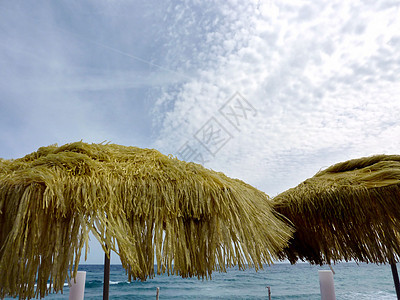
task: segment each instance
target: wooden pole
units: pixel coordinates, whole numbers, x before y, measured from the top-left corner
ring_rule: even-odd
[[[103,293],[103,300],[108,300],[109,298],[109,287],[110,269],[110,257],[111,253],[109,249],[108,251],[108,256],[106,252],[105,254],[104,265],[104,274]]]
[[[157,287],[156,298],[156,300],[159,300],[159,293],[160,289],[161,288]]]
[[[270,286],[265,287],[268,289],[268,300],[271,300],[271,290]]]
[[[390,263],[392,272],[392,274],[393,278],[396,292],[397,296],[397,299],[400,300],[400,285],[398,273],[396,264],[397,263],[394,262]]]

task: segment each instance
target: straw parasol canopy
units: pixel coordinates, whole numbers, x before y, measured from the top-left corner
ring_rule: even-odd
[[[336,164],[318,173],[297,186],[280,194],[273,199],[275,209],[289,219],[294,225],[296,230],[289,246],[279,253],[281,259],[287,258],[291,263],[295,263],[298,259],[308,261],[313,264],[320,264],[341,261],[339,260],[390,264],[394,281],[397,296],[400,300],[400,283],[396,265],[400,255],[400,155],[376,155],[369,157],[359,158]]]
[[[41,148],[36,152],[15,160],[0,160],[0,298],[9,295],[25,298],[46,296],[50,291],[62,291],[65,279],[75,277],[83,247],[87,255],[90,231],[98,240],[107,254],[110,248],[118,254],[130,280],[151,278],[156,273],[176,274],[185,277],[210,278],[213,270],[226,271],[226,267],[236,265],[243,270],[247,264],[257,269],[277,258],[276,253],[286,247],[292,229],[273,213],[268,195],[239,180],[230,178],[221,173],[209,170],[197,164],[184,162],[154,150],[110,144],[90,144],[79,142],[59,147],[55,145]]]
[[[280,194],[273,199],[275,209],[289,219],[295,226],[294,238],[290,242],[290,246],[280,253],[281,258],[288,258],[290,262],[295,263],[298,259],[307,261],[316,264],[353,260],[362,262],[383,263],[389,263],[399,260],[400,252],[400,155],[377,155],[369,157],[359,158],[336,164],[320,172],[295,187]]]

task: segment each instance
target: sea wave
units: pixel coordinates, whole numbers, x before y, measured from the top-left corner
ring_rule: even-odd
[[[64,287],[68,287],[69,286],[68,283],[64,283]],[[50,283],[47,283],[47,288],[51,287],[50,286]],[[35,284],[34,286],[36,289],[37,285],[37,284]]]
[[[91,281],[86,281],[85,286],[87,288],[95,288],[101,286],[103,286],[103,281],[101,280],[89,280]],[[110,286],[113,285],[127,285],[131,283],[127,281],[126,281],[109,281]]]
[[[157,287],[160,287],[160,299],[168,300],[191,299],[240,300],[244,299],[253,300],[268,298],[266,286],[270,286],[272,299],[281,300],[320,300],[320,289],[318,277],[318,271],[324,267],[301,264],[296,265],[280,264],[267,267],[262,271],[256,272],[251,269],[243,271],[233,268],[226,273],[214,272],[212,280],[199,280],[195,278],[189,278],[183,279],[177,276],[160,275],[146,281],[139,281],[128,282],[125,270],[120,266],[111,266],[110,279],[110,299],[137,299],[150,300],[155,298]],[[334,277],[335,289],[337,299],[346,300],[366,300],[372,299],[383,300],[396,299],[390,267],[370,264],[341,263],[335,266],[336,273]],[[87,272],[85,290],[85,300],[97,300],[102,298],[104,270],[98,266],[84,265],[79,267]],[[69,289],[65,282],[64,294],[59,293],[46,296],[47,300],[61,300],[66,299]]]
[[[368,300],[372,299],[387,300],[391,300],[395,299],[393,293],[383,292],[385,291],[379,291],[373,292],[369,291],[371,292],[348,292],[344,295],[345,299],[350,300]],[[340,294],[336,296],[340,297]]]

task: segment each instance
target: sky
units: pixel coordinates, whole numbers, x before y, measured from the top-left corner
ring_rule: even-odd
[[[21,1],[0,1],[0,157],[9,159],[21,157],[41,147],[56,143],[60,145],[81,140],[90,143],[108,142],[145,148],[154,148],[165,154],[171,154],[183,160],[196,162],[234,178],[238,178],[265,192],[272,197],[296,185],[332,164],[350,159],[377,154],[400,154],[400,1],[321,1],[235,0],[207,1],[117,0]],[[97,242],[93,240],[87,263],[102,263],[102,251]],[[112,263],[119,261],[114,255]]]

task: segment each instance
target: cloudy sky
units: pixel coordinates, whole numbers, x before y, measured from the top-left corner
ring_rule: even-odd
[[[61,145],[72,141],[98,142],[109,141],[113,143],[156,149],[184,160],[197,162],[235,178],[240,178],[272,196],[296,185],[331,164],[353,158],[381,153],[400,154],[400,138],[400,1],[280,1],[276,0],[252,1],[164,1],[160,0],[140,1],[49,1],[0,1],[0,158],[17,158],[34,151],[41,146],[57,143]],[[93,244],[88,262],[101,262],[101,251]]]

